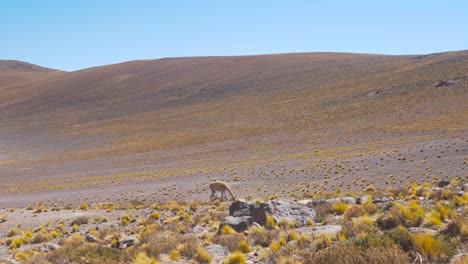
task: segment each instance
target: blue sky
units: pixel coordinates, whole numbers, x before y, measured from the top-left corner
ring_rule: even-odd
[[[137,59],[152,59],[166,57],[259,54],[328,51],[391,54],[421,54],[445,51],[468,49],[468,0],[439,1],[433,0],[390,0],[386,1],[332,0],[277,1],[273,0],[195,0],[191,1],[171,0],[164,1],[150,0],[75,0],[2,0],[0,4],[0,59],[14,59],[65,70],[73,70]]]

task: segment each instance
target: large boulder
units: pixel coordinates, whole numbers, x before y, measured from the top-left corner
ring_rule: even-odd
[[[266,205],[264,204],[259,204],[242,200],[237,200],[233,202],[229,208],[229,215],[235,217],[248,216],[252,217],[252,221],[262,226],[266,225]]]
[[[307,225],[307,220],[315,218],[316,214],[315,210],[306,206],[301,205],[284,201],[276,200],[267,201],[263,206],[268,213],[273,217],[274,217],[277,222],[284,220],[290,222],[294,222],[296,225],[301,226]]]
[[[229,209],[229,216],[222,221],[217,232],[221,234],[223,226],[228,225],[238,232],[241,232],[247,229],[254,223],[264,227],[266,224],[267,213],[273,217],[277,222],[281,221],[285,221],[294,223],[298,226],[302,226],[307,225],[307,221],[314,218],[316,214],[315,210],[306,206],[300,204],[279,200],[274,200],[259,204],[242,200],[237,200],[232,203]]]

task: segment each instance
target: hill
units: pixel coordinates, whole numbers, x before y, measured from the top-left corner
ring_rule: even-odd
[[[385,177],[392,174],[397,180],[418,178],[416,171],[425,170],[423,180],[431,180],[427,164],[407,165],[410,171],[406,174],[401,172],[401,156],[409,159],[408,149],[419,148],[433,149],[435,145],[454,145],[453,152],[442,157],[461,164],[465,152],[467,129],[468,50],[426,55],[396,56],[342,53],[314,53],[224,57],[198,57],[135,61],[65,73],[54,73],[53,77],[2,88],[0,92],[0,136],[4,139],[2,148],[9,161],[0,169],[4,178],[5,183],[18,185],[41,179],[49,183],[34,191],[51,189],[122,185],[124,189],[145,177],[153,184],[161,178],[173,184],[192,175],[201,175],[206,180],[214,178],[232,180],[239,174],[244,181],[251,176],[261,185],[260,178],[289,180],[284,174],[299,174],[295,171],[307,170],[311,176],[300,174],[306,180],[326,185],[331,176],[335,182],[351,181],[376,175],[375,184],[385,185]],[[451,166],[441,166],[441,178],[458,176],[466,172],[463,165]],[[383,171],[373,163],[392,152],[390,165]],[[61,179],[67,182],[82,179],[82,184],[49,187]],[[174,191],[167,195],[173,198],[181,196]],[[416,161],[427,159],[423,153]]]
[[[37,81],[41,79],[53,76],[60,72],[60,71],[48,68],[46,68],[36,65],[24,62],[13,60],[0,60],[0,89],[5,87],[19,84],[26,83],[33,81]]]

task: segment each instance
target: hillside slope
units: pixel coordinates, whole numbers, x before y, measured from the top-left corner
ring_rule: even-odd
[[[3,87],[0,91],[0,161],[0,175],[10,193],[19,186],[35,190],[27,184],[41,180],[41,188],[66,189],[72,186],[95,186],[88,181],[111,185],[126,182],[132,186],[138,180],[202,174],[209,178],[232,180],[235,174],[226,168],[233,166],[241,168],[242,174],[254,177],[253,181],[269,178],[281,179],[286,169],[308,171],[326,187],[331,174],[336,182],[352,181],[377,175],[398,175],[401,181],[431,177],[449,178],[466,174],[464,159],[468,124],[468,50],[427,55],[397,56],[341,53],[313,53],[226,57],[198,57],[135,61],[59,74],[40,80]],[[436,155],[435,145],[453,145],[450,152]],[[280,173],[264,164],[281,164],[285,166]],[[392,184],[383,177],[373,181],[380,184]],[[334,167],[344,168],[343,163],[354,166],[342,171],[335,171]],[[410,154],[415,155],[408,164],[400,164]],[[429,164],[427,153],[435,154],[434,163]],[[410,152],[417,146],[422,148],[417,155]],[[112,190],[128,190],[126,184]],[[301,164],[304,160],[311,163],[307,169]],[[441,169],[435,175],[433,168]]]
[[[57,75],[61,72],[53,69],[46,68],[36,65],[24,62],[12,60],[0,60],[0,89],[10,86],[21,84],[28,83]]]

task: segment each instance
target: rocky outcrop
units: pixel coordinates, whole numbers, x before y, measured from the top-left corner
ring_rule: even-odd
[[[316,214],[313,209],[303,205],[295,203],[277,200],[274,200],[259,204],[242,200],[237,200],[230,205],[229,212],[229,216],[224,219],[219,226],[218,233],[221,233],[224,226],[228,225],[238,232],[241,232],[247,229],[254,223],[255,223],[261,226],[265,226],[267,221],[267,214],[271,215],[275,220],[276,222],[285,221],[294,223],[298,226],[302,226],[307,225],[307,221],[314,218]]]
[[[232,216],[237,217],[244,216],[248,216],[252,217],[252,221],[262,226],[266,225],[266,206],[264,203],[260,204],[255,203],[242,200],[237,200],[232,203],[229,209],[229,215]]]
[[[314,209],[301,205],[283,201],[276,200],[272,200],[267,202],[264,206],[266,210],[277,222],[282,221],[292,222],[299,226],[307,225],[307,221],[314,218],[317,215]]]

